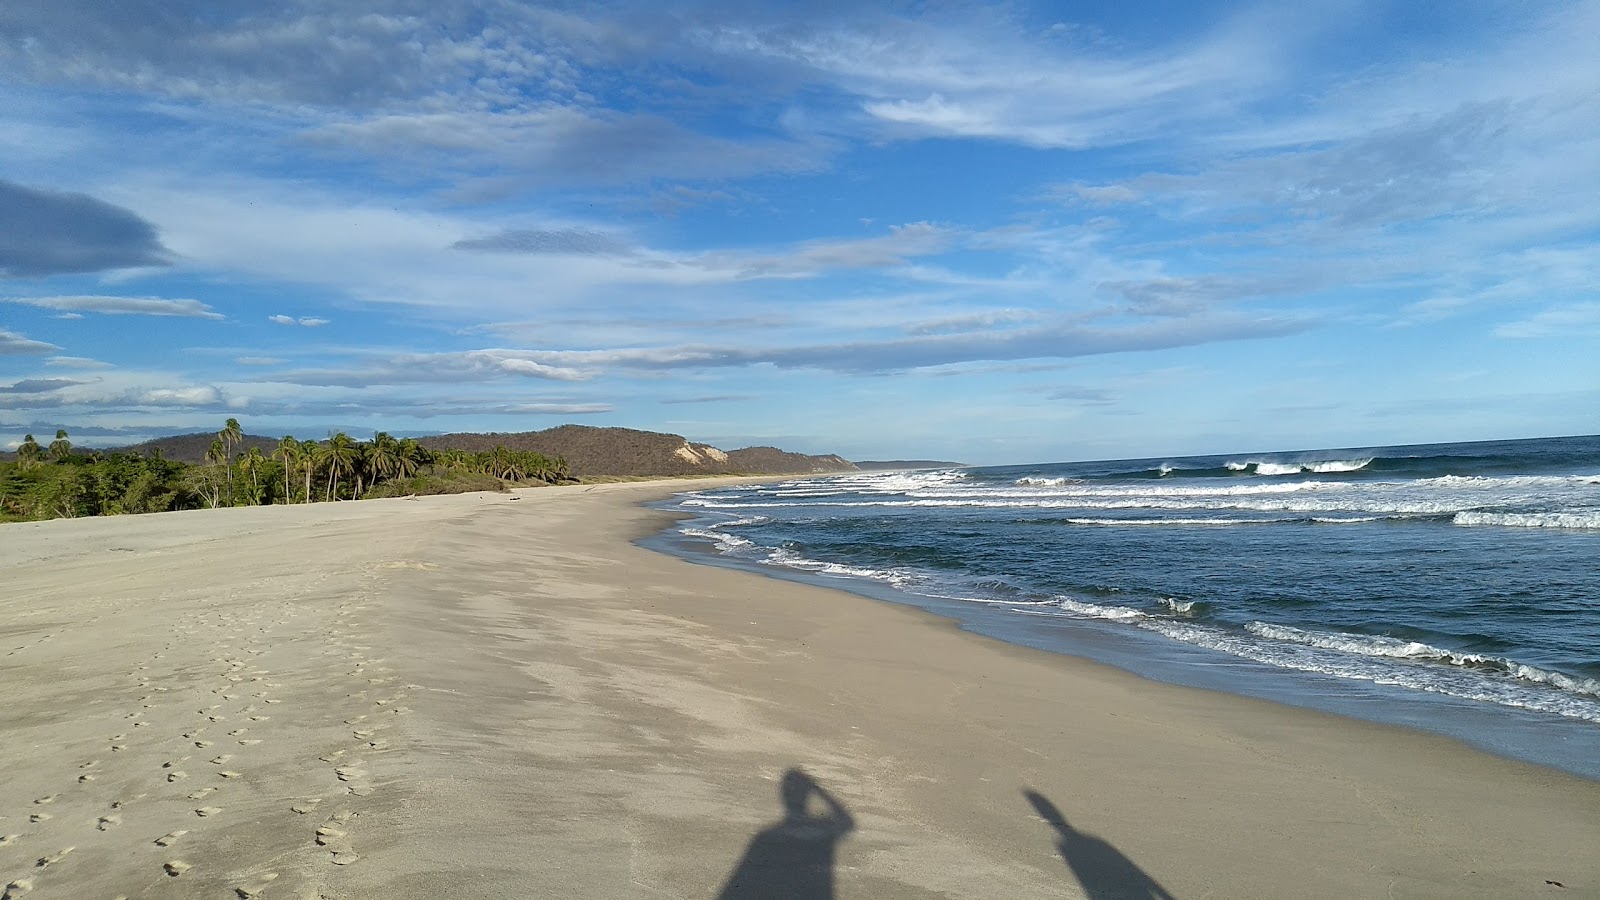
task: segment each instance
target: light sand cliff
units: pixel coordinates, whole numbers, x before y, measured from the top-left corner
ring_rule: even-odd
[[[14,898],[213,897],[317,898],[572,897],[1329,897],[1600,896],[1600,784],[1491,757],[1444,739],[1239,698],[1151,683],[1091,663],[1000,645],[919,613],[835,592],[677,561],[627,543],[661,525],[661,515],[634,505],[673,488],[659,483],[545,489],[520,493],[214,511],[0,526],[0,882]]]

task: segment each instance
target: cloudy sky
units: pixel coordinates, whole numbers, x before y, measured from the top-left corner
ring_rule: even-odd
[[[993,463],[1595,433],[1600,429],[1600,3],[1589,2],[1067,3],[543,4],[498,0],[223,2],[219,0],[9,0],[0,6],[0,444],[66,426],[80,444],[108,445],[241,420],[250,433],[523,431],[573,422],[666,430],[727,447],[759,443],[860,457],[930,456]]]

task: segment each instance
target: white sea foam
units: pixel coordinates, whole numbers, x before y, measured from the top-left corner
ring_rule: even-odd
[[[1307,473],[1322,474],[1347,473],[1363,469],[1374,460],[1370,458],[1355,460],[1335,460],[1281,464],[1265,462],[1258,463],[1256,469],[1258,474],[1266,476],[1290,475]]]
[[[1587,509],[1550,512],[1514,513],[1471,511],[1458,512],[1452,519],[1455,525],[1472,526],[1533,527],[1571,529],[1600,529],[1600,509]]]
[[[769,551],[765,561],[770,564],[829,576],[863,578],[899,586],[904,586],[915,578],[909,572],[897,569],[876,569],[815,560],[786,549],[779,548]]]
[[[1447,666],[1400,666],[1391,661],[1294,642],[1284,642],[1228,632],[1204,625],[1167,618],[1153,618],[1136,623],[1141,627],[1183,642],[1223,652],[1278,667],[1492,703],[1600,723],[1600,703],[1586,692],[1556,691],[1532,683],[1538,678],[1500,679],[1481,671]]]
[[[1277,524],[1292,520],[1267,518],[1257,519],[1229,518],[1104,518],[1072,517],[1053,521],[1071,525],[1092,526],[1157,527],[1170,526],[1231,526]]]
[[[1175,613],[1180,614],[1188,614],[1194,612],[1196,605],[1198,601],[1181,601],[1175,598],[1167,597],[1169,598],[1162,598],[1162,603]]]
[[[1055,600],[1057,606],[1064,611],[1080,616],[1116,621],[1124,621],[1147,618],[1147,613],[1127,607],[1102,605],[1058,596]]]
[[[721,552],[731,552],[741,550],[755,546],[752,542],[744,538],[714,529],[704,529],[689,527],[679,528],[679,533],[687,537],[697,538],[713,542]]]
[[[1454,651],[1424,643],[1376,635],[1362,635],[1337,632],[1319,632],[1262,622],[1251,622],[1245,626],[1249,632],[1269,639],[1292,642],[1357,655],[1434,662],[1460,667],[1501,672],[1522,680],[1554,686],[1566,691],[1600,697],[1600,681],[1572,677],[1562,673],[1549,671],[1500,657]]]

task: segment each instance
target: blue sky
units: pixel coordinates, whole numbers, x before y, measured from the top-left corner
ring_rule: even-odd
[[[67,426],[80,444],[105,446],[241,420],[249,433],[524,431],[572,422],[665,430],[726,447],[762,444],[862,458],[926,456],[995,463],[1596,433],[1600,418],[1600,4],[1423,2],[995,4],[533,4],[514,2],[219,3],[10,0],[0,7],[0,444]]]

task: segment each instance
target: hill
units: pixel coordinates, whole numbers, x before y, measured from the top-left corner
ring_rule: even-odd
[[[542,431],[514,433],[460,433],[417,438],[419,443],[429,449],[459,449],[476,452],[493,450],[496,445],[565,458],[574,476],[669,476],[707,474],[806,474],[853,470],[853,464],[835,455],[816,456],[789,452],[770,447],[756,447],[727,451],[705,444],[691,442],[682,436],[624,428],[565,425]]]
[[[968,467],[967,463],[933,460],[858,460],[852,462],[857,468],[864,471],[873,471]]]
[[[103,453],[126,453],[148,456],[152,450],[159,450],[162,457],[167,460],[195,464],[205,463],[206,453],[217,436],[215,432],[203,432],[154,439],[130,446],[104,449]],[[233,448],[235,453],[246,452],[252,447],[259,448],[264,455],[269,455],[278,445],[279,439],[246,434],[240,442],[235,442]]]
[[[855,465],[836,455],[815,456],[784,451],[773,447],[755,447],[726,451],[706,444],[690,442],[684,436],[623,428],[566,425],[542,431],[511,433],[460,433],[420,437],[416,441],[429,450],[454,449],[486,453],[501,444],[512,450],[536,452],[566,460],[574,476],[672,476],[706,474],[807,474],[853,470]],[[197,433],[155,439],[140,444],[103,451],[147,455],[158,448],[166,460],[202,464],[215,433]],[[256,447],[269,456],[279,439],[247,434],[234,448],[237,453]]]

